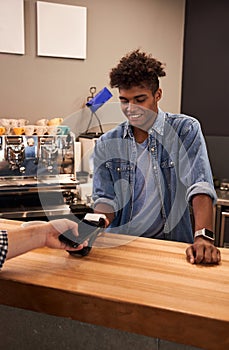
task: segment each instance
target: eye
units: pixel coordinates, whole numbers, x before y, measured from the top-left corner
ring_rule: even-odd
[[[142,97],[140,98],[136,98],[136,103],[141,103],[145,102],[146,98],[147,97]]]
[[[124,105],[129,103],[129,101],[125,100],[120,100],[121,104]]]

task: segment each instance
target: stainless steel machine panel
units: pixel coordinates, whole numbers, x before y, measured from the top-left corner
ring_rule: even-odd
[[[37,218],[48,216],[55,216],[68,215],[70,211],[69,205],[75,202],[77,195],[77,186],[78,182],[75,177],[76,173],[75,171],[74,154],[75,136],[71,133],[68,135],[58,135],[28,136],[24,135],[18,136],[0,136],[0,217],[17,219],[30,217]]]
[[[52,136],[48,135],[40,136],[32,135],[34,136],[27,136],[23,135],[19,136],[0,136],[0,177],[19,177],[24,176],[39,177],[44,175],[75,174],[74,153],[74,144],[75,138],[73,134],[55,136],[57,135]]]

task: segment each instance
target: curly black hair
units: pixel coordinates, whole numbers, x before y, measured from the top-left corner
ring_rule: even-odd
[[[129,53],[122,58],[117,66],[111,70],[110,75],[110,84],[111,88],[119,88],[128,89],[134,86],[138,86],[143,85],[151,90],[154,95],[159,87],[159,81],[158,77],[162,77],[166,75],[164,68],[164,64],[152,57],[151,53],[147,55],[145,52],[142,52],[138,49]]]

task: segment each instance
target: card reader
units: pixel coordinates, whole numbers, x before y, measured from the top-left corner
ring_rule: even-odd
[[[79,235],[75,236],[72,232],[72,230],[68,230],[59,236],[59,240],[64,243],[74,248],[76,248],[86,240],[88,240],[88,246],[80,250],[74,251],[67,251],[72,255],[79,255],[83,256],[87,255],[90,251],[95,240],[98,234],[103,231],[103,229],[105,226],[105,222],[106,216],[102,214],[87,213],[82,221],[78,223],[78,229]]]

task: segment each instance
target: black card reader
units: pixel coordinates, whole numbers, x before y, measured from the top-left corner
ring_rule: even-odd
[[[72,255],[79,255],[83,256],[87,255],[90,251],[92,247],[92,245],[96,238],[98,234],[102,231],[105,226],[105,222],[106,216],[102,214],[87,213],[82,221],[78,222],[78,229],[79,235],[75,236],[72,232],[72,230],[68,230],[59,236],[59,240],[64,243],[74,248],[76,248],[85,241],[88,240],[88,246],[80,250],[74,251],[67,251]]]

